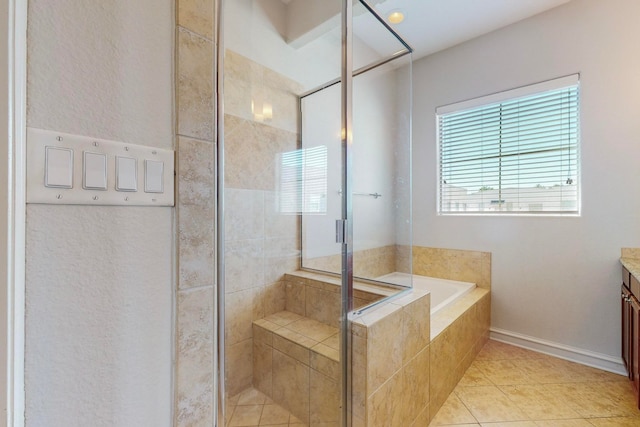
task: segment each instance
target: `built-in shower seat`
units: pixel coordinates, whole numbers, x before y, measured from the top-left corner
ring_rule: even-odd
[[[338,422],[340,413],[340,401],[339,325],[340,317],[340,281],[338,277],[305,271],[298,271],[284,276],[286,302],[284,310],[267,316],[253,322],[253,385],[308,425],[322,425]],[[354,287],[354,304],[358,307],[370,304],[398,290],[358,282]]]

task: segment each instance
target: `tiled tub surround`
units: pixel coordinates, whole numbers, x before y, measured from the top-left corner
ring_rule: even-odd
[[[354,251],[353,256],[354,277],[373,278],[397,271],[410,271],[408,270],[398,270],[396,263],[396,245],[390,245],[386,246]],[[305,259],[302,260],[303,267],[327,272],[340,273],[342,258],[341,254]]]
[[[478,287],[489,288],[491,280],[491,254],[487,252],[416,246],[411,247],[406,245],[390,245],[382,247],[354,251],[354,276],[358,277],[373,278],[394,272],[409,272],[413,270],[413,274],[424,276],[476,283]],[[337,273],[341,272],[341,254],[329,256],[305,259],[303,261],[303,267],[317,270]]]
[[[474,283],[481,288],[490,289],[491,283],[491,252],[485,252],[454,249],[413,246],[412,256],[413,264],[413,274],[424,276],[462,281]],[[400,253],[406,254],[408,251],[399,250]],[[399,260],[397,262],[401,263],[403,261]]]
[[[490,322],[490,291],[479,287],[432,316],[424,315],[430,311],[429,293],[416,288],[410,294],[373,308],[360,318],[354,320],[353,331],[354,418],[357,422],[353,425],[370,426],[425,426],[444,402],[488,338]]]
[[[490,321],[490,294],[488,289],[477,288],[430,317],[430,294],[424,289],[416,288],[398,297],[368,309],[352,321],[353,353],[353,416],[355,426],[420,426],[427,425],[487,340]],[[297,418],[311,426],[336,426],[339,414],[339,359],[338,354],[339,278],[301,271],[285,275],[286,306],[284,311],[253,322],[253,386],[291,412]],[[354,293],[359,307],[396,293],[398,289],[381,287],[363,282],[356,282]]]

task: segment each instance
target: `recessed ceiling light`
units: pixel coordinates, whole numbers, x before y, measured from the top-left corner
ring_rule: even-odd
[[[400,10],[393,10],[389,12],[388,17],[388,21],[392,24],[398,24],[404,21],[404,13]]]

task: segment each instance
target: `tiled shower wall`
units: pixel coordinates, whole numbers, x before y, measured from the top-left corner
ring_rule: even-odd
[[[279,153],[296,150],[298,146],[298,95],[303,89],[291,80],[228,49],[225,54],[224,72],[225,108],[224,126],[225,148],[225,203],[226,331],[226,387],[228,395],[232,396],[251,386],[253,379],[253,356],[252,321],[285,309],[285,295],[284,274],[299,269],[299,219],[297,215],[280,214],[277,209],[276,182]],[[273,118],[263,118],[253,113],[262,113],[266,104],[271,105]]]
[[[177,0],[176,54],[177,170],[177,221],[178,269],[175,397],[175,426],[213,425],[213,361],[214,343],[213,339],[214,317],[214,222],[215,218],[214,157],[214,42],[214,0]]]

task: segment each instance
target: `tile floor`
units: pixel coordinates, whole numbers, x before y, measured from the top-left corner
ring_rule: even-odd
[[[227,427],[237,427],[241,426],[246,427],[268,426],[289,427],[305,427],[306,425],[287,411],[287,410],[276,404],[268,397],[254,388],[251,388],[230,399],[227,403],[226,419],[228,420]]]
[[[606,372],[494,341],[489,341],[485,346],[429,426],[538,427],[640,427],[640,411],[636,408],[631,387],[626,377]],[[228,400],[227,413],[228,427],[280,426],[303,427],[303,423],[256,389],[249,389]]]
[[[640,426],[640,411],[636,408],[631,387],[626,377],[602,371],[494,341],[489,341],[472,364],[453,392],[431,422],[430,426],[534,427],[547,427]]]

